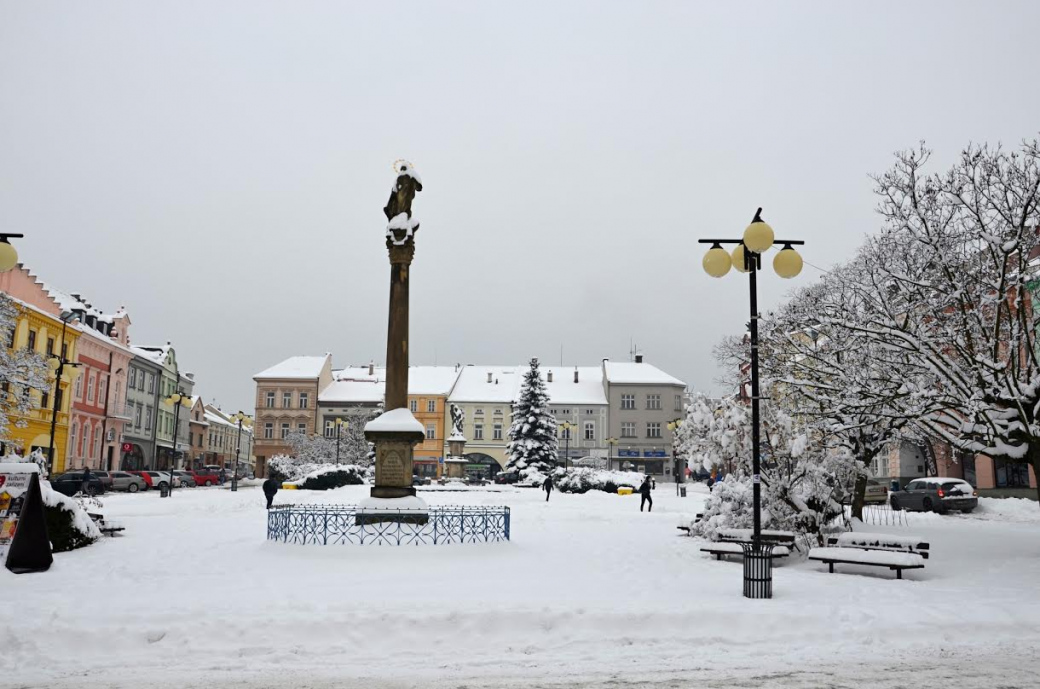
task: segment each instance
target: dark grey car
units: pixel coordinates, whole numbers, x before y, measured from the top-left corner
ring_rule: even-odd
[[[942,477],[930,477],[915,479],[906,486],[905,490],[892,493],[890,499],[891,508],[895,510],[932,511],[943,513],[953,510],[969,513],[978,506],[977,492],[970,484],[961,479]]]

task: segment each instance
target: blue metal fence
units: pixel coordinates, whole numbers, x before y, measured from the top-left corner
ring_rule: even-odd
[[[428,508],[426,523],[416,523],[415,512],[407,510],[379,510],[378,514],[388,521],[373,521],[373,510],[362,511],[363,519],[358,519],[358,507],[354,505],[281,505],[269,509],[267,536],[268,540],[299,544],[414,545],[508,541],[510,537],[510,507],[495,507],[491,508],[439,506]]]

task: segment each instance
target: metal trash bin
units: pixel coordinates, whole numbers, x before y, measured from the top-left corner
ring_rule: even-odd
[[[680,497],[686,497],[687,495],[687,488],[684,486],[680,486]]]
[[[755,599],[766,599],[772,597],[772,555],[773,545],[762,543],[756,548],[753,543],[743,543],[744,556],[743,593],[744,597]]]
[[[164,483],[164,484],[160,485],[160,498],[164,498],[169,497],[170,491],[168,485]]]

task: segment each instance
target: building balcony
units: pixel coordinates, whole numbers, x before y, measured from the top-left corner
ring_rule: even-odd
[[[123,403],[125,404],[114,404],[109,406],[108,415],[111,418],[129,421],[134,418],[135,411],[130,405]]]

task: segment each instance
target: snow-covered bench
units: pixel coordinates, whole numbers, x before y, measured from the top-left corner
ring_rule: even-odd
[[[692,521],[688,524],[682,524],[675,527],[680,530],[685,531],[688,535],[691,531],[692,525],[700,521],[703,517],[703,513],[697,513]]]
[[[88,515],[97,526],[100,532],[109,536],[113,536],[117,533],[125,530],[125,527],[116,522],[105,520],[102,514],[88,513]]]
[[[722,528],[715,531],[719,541],[735,543],[751,543],[753,538],[753,529]],[[793,545],[795,541],[795,534],[789,531],[775,530],[760,530],[761,542],[778,546],[782,545],[787,546]]]
[[[902,570],[924,568],[924,559],[921,554],[906,552],[899,552],[887,550],[866,549],[852,546],[814,548],[809,551],[808,559],[828,563],[830,573],[834,573],[834,564],[852,564],[870,566],[886,567],[897,572],[897,579],[902,579]]]
[[[707,552],[715,555],[717,560],[721,560],[723,556],[732,555],[744,556],[744,543],[732,541],[720,541],[710,544],[710,546],[701,548],[701,552]],[[786,546],[778,545],[773,547],[771,557],[776,558],[786,557],[790,555],[790,549]]]
[[[915,553],[921,555],[923,559],[928,559],[930,552],[930,544],[917,537],[875,533],[847,532],[835,537],[828,538],[828,545],[832,547],[849,547],[872,550]]]

